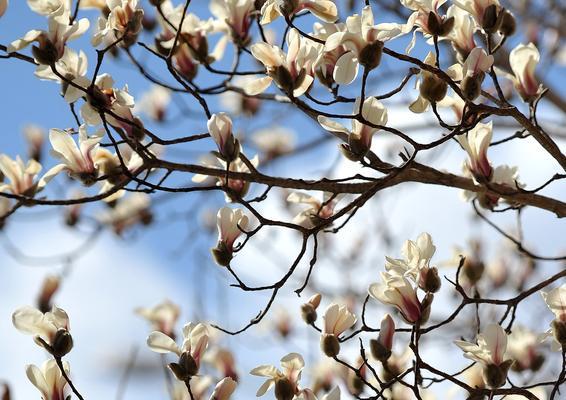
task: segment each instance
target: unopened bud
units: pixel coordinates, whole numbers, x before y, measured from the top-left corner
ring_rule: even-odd
[[[56,332],[55,336],[51,345],[51,352],[53,356],[57,358],[61,358],[67,354],[72,350],[73,346],[73,340],[71,334],[65,329],[61,328]]]
[[[38,308],[41,312],[45,313],[51,310],[52,306],[51,304],[51,300],[53,296],[58,290],[60,281],[59,277],[53,275],[49,275],[44,279],[42,286],[38,299]]]
[[[499,28],[499,32],[504,36],[510,36],[514,34],[516,30],[516,21],[514,17],[511,12],[505,10],[502,14],[500,27]]]
[[[145,136],[145,128],[143,123],[141,119],[137,117],[134,117],[131,127],[131,131],[132,139],[134,139],[138,141],[141,141]]]
[[[440,289],[441,285],[441,281],[439,277],[437,267],[425,267],[420,271],[419,278],[419,287],[426,292],[432,293],[436,293]]]
[[[11,398],[11,394],[9,386],[7,384],[3,384],[3,391],[2,395],[1,400],[10,400]]]
[[[435,103],[441,101],[446,95],[448,87],[447,83],[432,73],[425,71],[421,71],[422,77],[421,84],[419,89],[421,96],[430,102]]]
[[[301,307],[301,316],[304,321],[309,325],[314,323],[317,319],[317,313],[315,309],[312,305],[308,303],[304,303]]]
[[[488,33],[493,33],[497,31],[501,22],[500,18],[498,18],[499,14],[499,6],[492,4],[485,9],[481,23],[482,28]]]
[[[335,335],[329,334],[323,334],[321,340],[321,348],[326,356],[331,357],[335,357],[339,354],[340,350],[340,344],[338,340]]]
[[[276,380],[275,385],[275,398],[278,400],[291,400],[295,397],[294,388],[292,384],[288,378],[284,378]]]
[[[367,69],[371,70],[379,66],[382,57],[383,47],[384,46],[383,42],[377,40],[365,46],[361,51],[359,57],[359,63]]]
[[[566,322],[557,319],[551,322],[553,323],[551,324],[554,337],[562,346],[566,346]]]
[[[507,375],[510,367],[514,361],[512,360],[508,360],[498,365],[492,364],[486,365],[483,370],[483,377],[485,382],[487,386],[493,389],[496,389],[504,385],[507,379]]]
[[[361,395],[364,391],[365,385],[363,381],[357,374],[352,371],[350,371],[347,381],[347,386],[351,394],[357,397]]]
[[[431,306],[434,299],[434,295],[431,293],[427,293],[421,303],[421,314],[419,322],[421,324],[425,324],[428,320],[430,316],[431,310]]]
[[[222,266],[228,266],[233,258],[232,251],[228,248],[224,242],[219,241],[216,247],[211,249],[211,252],[214,258],[216,263]]]
[[[478,260],[474,260],[470,257],[465,259],[464,264],[462,268],[462,272],[470,283],[474,285],[480,280],[484,272],[485,268],[484,263]]]

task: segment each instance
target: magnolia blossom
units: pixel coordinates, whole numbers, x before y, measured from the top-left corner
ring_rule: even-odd
[[[289,353],[281,359],[282,372],[271,365],[262,365],[255,368],[249,374],[268,378],[260,387],[256,393],[257,397],[263,396],[272,386],[275,386],[275,392],[288,394],[285,398],[291,398],[299,392],[298,385],[304,365],[303,357],[297,353]]]
[[[266,69],[267,76],[262,78],[257,79],[247,84],[244,88],[245,93],[249,95],[256,95],[266,90],[273,81],[283,90],[290,93],[292,92],[293,96],[298,97],[305,93],[311,85],[314,79],[312,75],[312,66],[318,56],[318,49],[317,44],[303,37],[294,29],[289,32],[288,39],[288,50],[286,54],[277,46],[266,43],[257,43],[251,46],[251,51],[254,57],[264,65]]]
[[[543,89],[535,75],[535,71],[540,59],[540,54],[534,43],[529,43],[528,45],[520,44],[511,51],[509,57],[509,62],[513,72],[513,76],[508,75],[513,81],[516,89],[524,101],[531,102],[535,100],[541,93]]]
[[[164,354],[172,352],[179,356],[179,363],[172,363],[168,365],[172,371],[179,380],[184,380],[192,376],[197,375],[203,355],[207,348],[209,335],[207,328],[204,324],[200,323],[196,325],[189,323],[183,327],[183,344],[179,347],[172,338],[164,333],[159,331],[155,331],[150,334],[147,339],[147,345],[155,352]]]
[[[494,59],[493,55],[488,55],[483,48],[475,47],[471,51],[463,65],[463,77],[475,77],[480,75],[488,71],[491,67],[493,65]]]
[[[62,163],[52,168],[49,173],[57,173],[63,170],[67,170],[70,176],[81,181],[86,185],[92,185],[96,180],[98,167],[95,161],[100,142],[104,135],[104,130],[99,130],[93,135],[89,137],[87,134],[86,125],[82,124],[79,129],[79,137],[78,146],[74,140],[70,132],[58,129],[51,129],[49,133],[49,138],[53,148],[52,155],[59,159]]]
[[[486,327],[482,333],[477,335],[477,344],[459,340],[454,343],[464,351],[464,356],[483,365],[483,372],[484,380],[489,387],[496,388],[503,386],[506,380],[508,370],[513,362],[509,357],[507,351],[507,334],[499,324],[491,324]]]
[[[292,152],[295,146],[295,136],[294,132],[286,128],[278,126],[272,127],[260,130],[254,133],[251,140],[256,147],[263,153],[267,159],[271,159],[280,155]]]
[[[254,0],[212,0],[209,6],[211,13],[220,20],[220,25],[218,29],[223,31],[230,35],[231,39],[238,45],[246,45],[250,41],[249,32],[253,19],[255,9]]]
[[[378,127],[387,125],[388,117],[387,110],[382,103],[378,101],[375,97],[369,97],[365,99],[361,108],[361,115],[364,121],[367,121],[370,125],[361,122],[356,119],[352,119],[350,130],[339,123],[329,118],[322,116],[317,117],[319,124],[325,129],[332,132],[344,133],[348,135],[348,145],[342,145],[342,152],[349,158],[353,160],[358,160],[363,158],[367,153],[370,150],[373,136],[380,128]],[[360,99],[358,98],[354,106],[354,112],[360,111]]]
[[[106,0],[107,7],[110,12],[107,18],[100,17],[98,23],[98,29],[92,39],[93,46],[97,46],[102,43],[103,39],[111,32],[117,39],[121,39],[121,43],[127,46],[131,45],[135,40],[142,27],[142,21],[144,13],[142,9],[138,7],[138,0]]]
[[[50,17],[55,17],[60,19],[64,23],[69,23],[69,19],[71,7],[71,0],[27,0],[27,3],[31,10],[38,14]]]
[[[147,224],[151,222],[150,204],[151,203],[150,196],[144,193],[134,193],[122,199],[121,199],[115,207],[103,213],[97,218],[101,223],[112,226],[116,234],[118,235],[122,234],[125,229],[140,222],[144,224]]]
[[[334,22],[338,17],[338,11],[336,6],[332,0],[267,0],[261,8],[261,24],[266,24],[270,23],[281,16],[288,18],[291,17],[304,10],[308,10],[317,17],[322,20],[328,22]]]
[[[230,350],[223,348],[216,347],[206,353],[205,360],[208,363],[212,365],[225,377],[229,377],[236,381],[238,380],[238,374],[236,370],[236,364],[235,359],[233,354]]]
[[[236,389],[237,385],[236,381],[229,377],[226,377],[219,382],[216,386],[209,400],[228,400]]]
[[[319,199],[305,193],[293,192],[287,197],[287,201],[291,203],[295,203],[307,205],[308,207],[295,216],[292,222],[295,224],[308,228],[312,228],[327,219],[331,218],[334,214],[335,207],[342,196],[327,192],[324,193],[322,201]]]
[[[37,42],[39,46],[33,46],[32,51],[35,60],[40,64],[44,64],[49,65],[53,64],[63,57],[65,51],[66,43],[79,37],[89,28],[89,20],[85,18],[73,22],[70,26],[68,20],[62,21],[53,17],[49,17],[49,31],[31,30],[22,38],[12,42],[8,47],[7,51],[10,53],[18,51],[26,47],[32,43]]]
[[[238,142],[234,137],[232,129],[233,129],[233,124],[231,118],[225,113],[219,113],[217,114],[213,114],[207,123],[209,133],[217,145],[219,151],[217,155],[226,161],[230,162],[234,160],[238,157],[240,147]]]
[[[193,395],[193,399],[191,399],[189,393],[187,389],[186,383],[178,381],[173,382],[172,387],[171,400],[205,400],[206,398],[206,394],[209,390],[213,382],[211,376],[195,376],[190,379],[189,385]]]
[[[69,391],[67,387],[67,381],[63,376],[55,360],[51,359],[44,362],[40,368],[34,365],[28,365],[26,368],[26,374],[29,380],[40,392],[42,396],[42,400],[63,400],[69,397]],[[70,367],[68,362],[64,361],[63,366],[65,372],[68,376],[70,372]]]
[[[248,218],[241,209],[234,210],[228,207],[222,207],[217,214],[218,238],[217,246],[211,250],[215,260],[220,266],[228,266],[233,256],[234,244],[238,237],[242,234],[242,230],[246,228],[248,223]]]
[[[476,22],[481,26],[489,29],[495,22],[493,19],[497,17],[494,12],[489,10],[495,10],[499,8],[499,0],[453,0],[454,5],[468,12],[472,16],[473,16]]]
[[[397,308],[403,317],[408,323],[413,324],[421,320],[423,316],[423,312],[421,303],[417,297],[416,290],[407,278],[392,271],[393,272],[381,272],[381,281],[370,285],[368,292],[371,297],[385,304],[389,304]]]
[[[515,326],[508,338],[508,349],[509,357],[515,360],[512,369],[520,372],[529,369],[533,371],[539,370],[544,361],[544,357],[541,353],[539,347],[539,336],[530,330],[521,326]]]
[[[485,182],[490,180],[493,173],[493,169],[488,159],[487,154],[492,138],[492,120],[486,124],[479,123],[465,135],[461,135],[457,136],[457,140],[463,148],[468,154],[469,160],[466,165],[471,173],[478,182]]]
[[[542,297],[549,308],[555,315],[555,319],[551,324],[551,329],[541,336],[540,339],[543,340],[549,337],[553,337],[552,349],[556,351],[561,350],[566,343],[566,284],[563,285],[554,289],[549,292],[541,292]]]
[[[231,202],[234,195],[236,199],[239,197],[244,197],[247,193],[249,189],[250,183],[244,180],[231,177],[229,177],[227,181],[225,176],[227,167],[225,161],[215,156],[211,158],[205,158],[203,161],[206,167],[218,169],[224,172],[222,175],[213,178],[217,180],[217,186],[227,186],[231,191],[226,193],[226,201]],[[251,172],[248,166],[239,158],[229,163],[229,172],[247,173]],[[196,174],[192,179],[193,182],[198,183],[202,183],[210,179],[210,175],[200,174]],[[259,159],[257,155],[250,160],[251,165],[255,168],[259,163]]]
[[[43,347],[53,355],[60,358],[66,354],[72,349],[73,343],[72,338],[69,332],[69,318],[65,311],[59,308],[54,306],[50,312],[44,313],[37,309],[32,307],[27,306],[17,309],[12,315],[12,323],[20,332],[34,336],[34,340],[38,345]]]
[[[335,357],[339,354],[340,350],[339,336],[345,331],[353,326],[356,322],[356,318],[354,314],[350,312],[346,306],[340,306],[337,304],[332,304],[327,307],[323,316],[323,325],[321,337],[321,350],[329,357]]]
[[[40,180],[35,180],[42,168],[41,164],[32,159],[25,163],[18,155],[15,160],[4,154],[0,154],[0,170],[9,183],[4,183],[0,184],[0,192],[10,192],[15,195],[27,196],[32,197],[43,189],[50,180],[54,178],[56,174],[52,171],[45,174]]]
[[[448,18],[454,18],[454,26],[446,38],[451,42],[452,46],[456,51],[460,60],[465,60],[476,45],[474,38],[474,34],[477,28],[477,25],[469,13],[461,8],[453,5],[448,8],[447,15]]]
[[[67,47],[65,47],[64,55],[55,63],[55,68],[60,75],[65,77],[66,81],[73,81],[78,84],[82,83],[86,86],[90,85],[90,80],[86,77],[88,62],[86,54],[82,50],[78,53]],[[62,94],[67,102],[71,103],[84,96],[85,92],[63,80],[53,72],[51,66],[47,65],[39,65],[36,69],[35,74],[38,78],[48,80],[56,81],[61,83]]]
[[[399,274],[408,276],[415,280],[417,279],[420,272],[423,268],[428,267],[431,259],[436,251],[436,247],[433,243],[431,235],[425,232],[417,237],[416,241],[408,240],[403,244],[402,251],[403,259],[396,259],[386,256],[386,269],[391,270]]]
[[[165,118],[168,106],[171,100],[171,94],[170,90],[159,85],[153,85],[148,91],[144,93],[136,104],[135,109],[146,114],[149,117],[159,122],[163,121]]]
[[[175,337],[174,331],[176,323],[180,313],[180,308],[175,304],[168,300],[166,300],[151,308],[138,308],[134,311],[142,317],[151,323],[154,330],[161,332],[174,339]]]
[[[42,150],[43,144],[45,140],[45,133],[44,129],[36,125],[28,124],[23,128],[23,134],[28,144],[28,150],[30,158],[40,162],[42,154]]]

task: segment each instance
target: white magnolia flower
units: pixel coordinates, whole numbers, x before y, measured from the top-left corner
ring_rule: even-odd
[[[515,360],[515,364],[513,366],[513,370],[522,371],[529,369],[536,371],[541,367],[544,359],[539,349],[539,336],[532,331],[522,326],[515,326],[508,338],[508,351],[509,357]]]
[[[106,38],[111,32],[116,39],[122,39],[122,43],[126,45],[130,45],[142,28],[142,21],[144,13],[142,8],[138,7],[138,0],[106,0],[107,7],[110,12],[107,18],[100,17],[98,23],[98,29],[92,39],[93,46],[98,46]]]
[[[135,310],[136,313],[151,323],[154,330],[159,331],[170,337],[174,338],[175,334],[174,333],[175,325],[180,314],[180,307],[168,300],[166,300],[153,307],[147,308],[140,307]]]
[[[228,114],[221,112],[223,113],[213,114],[206,124],[210,135],[215,142],[218,148],[220,157],[227,161],[231,161],[235,160],[239,153],[239,142],[234,138],[233,131],[233,124],[231,119]]]
[[[336,206],[339,201],[343,196],[327,192],[324,192],[322,201],[316,197],[300,192],[292,192],[287,198],[287,202],[307,205],[308,207],[295,216],[292,222],[297,225],[307,228],[311,228],[323,221],[332,217]]]
[[[465,357],[482,364],[485,366],[490,365],[494,365],[498,366],[509,361],[509,356],[507,350],[507,345],[508,339],[507,334],[499,324],[491,324],[486,327],[482,333],[477,335],[477,344],[459,340],[454,343],[463,350]]]
[[[69,319],[67,313],[63,310],[54,306],[50,312],[44,313],[34,307],[26,306],[16,310],[12,315],[12,322],[15,328],[25,334],[33,335],[35,343],[43,347],[56,357],[61,357],[69,352],[72,347],[72,339],[69,333]]]
[[[528,45],[520,44],[511,51],[509,57],[510,66],[513,72],[513,76],[508,75],[513,81],[516,89],[524,101],[531,102],[537,98],[542,92],[542,86],[538,81],[535,74],[535,70],[540,60],[540,54],[534,43],[529,43]]]
[[[222,207],[217,214],[218,242],[217,246],[211,250],[216,262],[220,265],[224,266],[228,265],[232,258],[234,249],[234,243],[242,233],[242,229],[246,229],[248,222],[248,218],[241,209],[234,210],[228,207]]]
[[[81,181],[86,185],[92,185],[96,180],[98,173],[98,167],[96,161],[96,157],[100,142],[104,135],[104,130],[100,129],[93,135],[89,137],[87,133],[86,125],[82,124],[79,128],[79,137],[78,144],[74,141],[70,132],[58,129],[51,129],[49,133],[49,138],[53,148],[52,155],[60,160],[62,163],[52,168],[49,173],[58,173],[66,169],[70,176]]]
[[[38,180],[36,178],[42,168],[41,164],[31,158],[26,165],[18,155],[15,160],[4,154],[0,154],[0,170],[9,183],[4,183],[0,184],[0,192],[10,192],[15,195],[20,195],[32,197],[43,189],[50,180],[54,178],[56,174],[52,173],[48,173]]]
[[[141,96],[134,109],[145,114],[149,117],[156,121],[160,122],[165,119],[167,108],[171,100],[171,94],[170,90],[159,85],[153,84],[150,89]]]
[[[189,383],[194,399],[191,399],[185,383],[178,381],[173,382],[171,396],[171,400],[204,400],[207,392],[209,391],[210,387],[213,383],[211,376],[195,376],[190,379],[190,383]]]
[[[371,297],[383,303],[396,307],[403,317],[409,324],[413,324],[422,319],[423,315],[423,311],[415,289],[411,283],[405,277],[394,272],[381,272],[381,281],[370,285],[368,292]]]
[[[483,182],[488,181],[492,178],[493,170],[487,156],[487,152],[491,143],[492,135],[492,120],[486,124],[482,123],[478,123],[475,127],[466,134],[457,136],[457,140],[463,148],[468,153],[469,159],[466,165],[471,173],[478,182]]]
[[[486,10],[491,7],[495,7],[499,8],[499,0],[453,0],[454,5],[466,11],[474,18],[478,25],[484,27],[488,27],[492,25],[496,21],[490,21],[494,16],[489,15],[489,11],[486,15]]]
[[[261,12],[261,24],[269,24],[280,16],[291,17],[304,10],[308,10],[317,17],[322,20],[328,22],[334,22],[338,17],[338,11],[336,6],[332,0],[297,0],[293,1],[267,0],[262,7]]]
[[[42,396],[42,400],[61,400],[66,399],[69,395],[67,385],[67,381],[63,376],[55,360],[51,359],[44,362],[40,368],[34,365],[28,365],[26,368],[26,375],[29,380],[40,392]],[[68,362],[64,361],[63,364],[63,368],[68,376],[70,372],[70,367]]]
[[[71,6],[71,0],[27,0],[27,3],[31,10],[38,14],[59,19],[63,23],[69,23],[70,14]]]
[[[359,158],[363,158],[371,148],[372,139],[374,134],[379,130],[379,126],[386,126],[388,119],[387,110],[382,103],[378,101],[375,97],[369,97],[364,100],[363,106],[361,108],[361,114],[364,120],[371,124],[370,126],[355,119],[351,119],[351,129],[348,129],[341,124],[329,118],[322,116],[317,117],[319,124],[325,129],[331,132],[336,132],[348,134],[348,145],[341,146],[347,151],[344,153],[350,156],[348,158],[355,160]],[[360,99],[358,98],[355,103],[354,108],[354,114],[360,111]]]
[[[205,356],[204,361],[212,365],[219,371],[222,376],[229,377],[236,381],[238,380],[238,374],[236,370],[236,364],[233,352],[228,349],[223,348],[219,347],[216,347],[211,350],[207,352]]]
[[[132,194],[120,200],[115,207],[102,213],[98,218],[101,223],[112,226],[115,233],[119,235],[127,228],[139,222],[144,223],[150,221],[151,214],[149,210],[151,202],[150,196],[145,193],[132,193]]]
[[[219,382],[216,386],[209,400],[229,400],[231,396],[237,387],[237,383],[231,377],[226,377]]]
[[[416,241],[408,240],[403,244],[402,251],[403,259],[396,259],[386,256],[386,270],[392,270],[400,275],[405,275],[410,277],[416,281],[421,270],[429,266],[431,260],[436,250],[431,235],[425,232],[420,234],[417,238]]]
[[[9,1],[7,0],[0,0],[0,17],[2,17],[5,13],[9,4]]]
[[[488,71],[491,67],[493,65],[494,59],[493,55],[488,55],[483,48],[477,47],[472,49],[463,65],[463,77],[475,77],[480,75]]]
[[[303,357],[297,353],[290,353],[281,359],[282,372],[271,365],[262,365],[253,369],[250,373],[255,376],[259,376],[269,378],[261,385],[256,394],[257,397],[263,396],[272,386],[277,385],[285,388],[287,393],[289,393],[293,395],[298,393],[298,385],[304,365]]]
[[[208,346],[208,341],[209,337],[206,325],[200,323],[196,325],[189,323],[183,327],[183,343],[179,347],[172,338],[160,331],[155,331],[150,334],[147,339],[147,345],[155,352],[163,354],[168,353],[174,353],[181,357],[190,356],[194,362],[195,371],[191,371],[191,375],[197,375],[202,358]]]
[[[474,34],[477,29],[477,25],[469,13],[463,10],[462,8],[453,5],[448,8],[447,15],[448,18],[454,18],[454,26],[447,37],[450,41],[453,47],[457,52],[461,60],[465,60],[476,45],[474,38]]]
[[[552,321],[550,330],[540,336],[539,340],[544,340],[549,337],[553,337],[552,348],[555,352],[561,350],[566,342],[566,284],[564,284],[548,292],[541,292],[542,297],[549,308],[555,315],[555,319]]]
[[[252,96],[261,93],[267,89],[273,81],[285,92],[292,92],[294,97],[298,97],[305,93],[311,85],[314,79],[312,75],[312,67],[318,56],[318,51],[319,45],[306,38],[302,37],[295,29],[291,29],[288,36],[288,50],[286,54],[277,46],[266,43],[257,43],[251,46],[251,51],[254,57],[265,66],[267,76],[247,83],[244,89],[247,94]]]
[[[13,42],[9,45],[7,50],[9,53],[18,51],[26,47],[32,43],[37,42],[39,46],[33,46],[32,52],[35,59],[39,64],[51,65],[63,57],[65,51],[66,43],[79,37],[89,28],[89,20],[85,18],[73,22],[71,26],[68,21],[61,21],[53,17],[49,17],[49,27],[48,31],[32,30],[27,33],[24,37]]]
[[[295,148],[295,136],[294,132],[284,127],[276,126],[262,129],[254,133],[251,139],[253,143],[265,156],[268,159],[284,154],[290,153]]]
[[[229,34],[234,43],[240,45],[244,45],[248,43],[250,39],[249,35],[249,31],[252,24],[255,10],[254,0],[211,0],[209,7],[211,12],[215,17],[219,19],[220,25],[217,29]]]
[[[342,333],[349,329],[355,324],[357,319],[353,313],[351,313],[345,305],[332,304],[327,307],[323,316],[323,320],[322,335],[332,335],[338,338]]]
[[[394,321],[390,315],[391,314],[386,314],[382,319],[380,325],[380,329],[377,341],[380,343],[383,348],[390,352],[391,352],[393,344],[393,339],[395,332],[395,325]]]

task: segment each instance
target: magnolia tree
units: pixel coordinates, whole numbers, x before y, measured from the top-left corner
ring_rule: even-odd
[[[202,315],[191,322],[178,320],[181,306],[170,301],[135,311],[151,323],[145,350],[159,353],[166,369],[164,399],[246,399],[244,385],[259,385],[256,395],[279,399],[566,399],[566,288],[562,237],[550,234],[566,215],[564,134],[556,122],[564,121],[566,102],[561,65],[566,57],[563,2],[510,0],[254,0],[26,0],[30,9],[45,19],[37,24],[20,17],[17,25],[30,30],[1,37],[2,61],[36,69],[27,79],[52,88],[52,101],[65,104],[69,111],[46,134],[36,126],[26,127],[27,154],[0,154],[0,210],[5,231],[32,209],[47,208],[61,212],[69,230],[92,229],[89,242],[106,230],[123,240],[132,232],[154,229],[171,207],[165,199],[177,200],[176,210],[191,201],[188,215],[216,215],[216,226],[205,216],[189,236],[203,235],[211,248],[204,261],[261,308],[258,314],[245,315],[245,307],[229,322]],[[26,376],[43,400],[89,399],[79,384],[90,378],[73,373],[73,343],[85,340],[72,332],[69,316],[56,298],[65,275],[48,275],[35,305],[12,310],[13,327],[30,337],[47,359],[42,366],[25,365]],[[460,247],[450,261],[440,260],[430,233],[398,238],[390,227],[398,223],[392,210],[373,211],[386,192],[399,199],[415,187],[411,182],[427,186],[463,198],[472,214],[504,242],[494,263],[482,251],[485,240],[477,239],[466,249],[468,238],[449,225],[443,227]],[[242,371],[238,364],[247,354],[227,345],[227,337],[254,335],[254,329],[268,321],[272,334],[288,337],[302,317],[302,328],[320,339],[301,349],[287,341],[280,365],[267,365],[268,359],[251,359],[254,369]],[[526,210],[537,210],[548,222],[542,248],[526,242],[521,221]],[[520,142],[535,159],[545,159],[552,168],[542,173],[529,159],[520,170],[502,149]],[[284,262],[278,278],[263,280],[260,252]],[[303,305],[290,307],[285,314],[271,312],[280,297],[295,292]],[[435,164],[444,148],[456,148],[458,163],[450,171]],[[0,0],[0,26],[15,17],[16,1]],[[274,253],[267,252],[278,232],[290,233]],[[128,65],[130,73],[115,80],[109,73],[119,65]],[[534,312],[528,301],[543,303],[530,323],[521,315]],[[268,127],[251,136],[247,126],[258,120]],[[403,210],[407,220],[418,220],[426,210]],[[330,167],[315,175],[306,171],[334,159]],[[83,250],[65,254],[68,264],[81,257]],[[499,222],[509,216],[517,223],[511,230]],[[445,354],[453,354],[458,363],[440,363]],[[15,113],[5,96],[2,113]],[[175,113],[191,122],[185,126],[171,115]],[[423,208],[437,200],[421,196]],[[404,129],[409,118],[421,125]],[[142,82],[145,95],[133,97]],[[7,381],[2,399],[11,399]],[[315,363],[304,363],[305,351]],[[157,369],[156,386],[164,376]]]

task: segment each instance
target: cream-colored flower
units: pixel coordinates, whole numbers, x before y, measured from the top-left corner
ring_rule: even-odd
[[[396,307],[403,317],[408,323],[413,324],[422,319],[423,311],[414,286],[404,276],[392,271],[388,272],[381,272],[381,281],[370,285],[368,292],[371,297],[383,303]]]
[[[170,90],[159,85],[152,85],[150,89],[142,95],[136,105],[134,110],[145,113],[149,117],[156,121],[160,122],[164,120],[166,116],[168,106],[171,100],[171,94]]]
[[[254,0],[211,0],[209,7],[211,12],[215,17],[219,19],[219,27],[216,29],[222,31],[229,35],[232,41],[238,45],[244,45],[248,43],[250,39],[249,35],[249,31],[252,24],[255,10]]]
[[[180,314],[180,310],[179,306],[168,300],[166,300],[153,307],[147,308],[140,307],[135,310],[136,313],[151,323],[154,330],[159,331],[173,338],[175,337],[174,333],[175,325]]]
[[[488,181],[492,178],[493,170],[487,156],[487,152],[491,143],[492,135],[492,123],[491,121],[486,124],[482,123],[478,123],[475,127],[466,134],[457,136],[458,141],[464,150],[468,153],[469,160],[466,165],[471,173],[478,182],[484,182]]]
[[[51,359],[44,362],[40,368],[34,365],[28,365],[26,368],[26,375],[29,380],[40,392],[42,396],[42,400],[61,400],[66,399],[69,395],[69,391],[67,387],[67,381],[63,376],[55,360]],[[68,376],[70,372],[70,367],[68,362],[64,361],[63,364],[63,368]]]
[[[333,216],[336,205],[343,196],[325,192],[322,200],[316,197],[300,192],[292,192],[287,198],[287,202],[307,205],[308,207],[295,216],[292,222],[295,224],[308,228],[312,228],[327,219]]]
[[[234,210],[228,207],[224,207],[219,210],[217,215],[218,237],[218,242],[216,247],[211,250],[215,260],[219,265],[224,266],[228,265],[233,256],[234,247],[234,243],[243,232],[241,231],[247,228],[248,218],[241,209]]]
[[[281,16],[287,17],[289,18],[305,10],[309,11],[318,18],[327,22],[334,22],[338,17],[338,11],[334,1],[330,0],[267,0],[262,7],[261,12],[261,24],[269,24]]]
[[[507,334],[499,324],[490,324],[485,328],[483,332],[477,335],[477,343],[471,343],[460,340],[455,341],[455,344],[463,350],[465,357],[484,365],[488,365],[492,364],[496,365],[500,365],[509,360],[509,356],[507,350],[508,339]]]
[[[38,14],[59,19],[63,23],[69,23],[71,4],[71,0],[27,0],[27,3],[31,10]]]
[[[32,159],[25,163],[18,155],[15,160],[4,154],[0,154],[0,170],[9,183],[4,183],[0,184],[0,192],[10,192],[15,195],[20,195],[32,197],[37,193],[41,191],[50,180],[54,178],[56,174],[45,174],[41,179],[36,179],[42,168],[41,164]]]
[[[122,39],[121,43],[128,46],[134,42],[142,27],[142,21],[144,13],[142,8],[138,6],[138,0],[106,0],[107,7],[110,12],[107,17],[100,17],[98,23],[98,29],[92,39],[92,44],[96,46],[100,45],[107,36],[111,33],[118,39]]]
[[[303,357],[297,353],[290,353],[281,359],[282,372],[271,365],[262,365],[255,368],[249,373],[253,375],[268,378],[260,387],[257,391],[256,396],[258,397],[262,396],[274,385],[282,388],[292,395],[296,395],[299,392],[298,385],[304,365]]]
[[[231,396],[236,389],[237,385],[236,381],[229,377],[226,377],[219,382],[216,386],[209,400],[229,400]]]
[[[540,54],[533,42],[526,45],[520,44],[511,51],[509,57],[509,61],[513,74],[512,80],[517,91],[525,102],[533,102],[541,93],[543,89],[536,77],[535,72],[537,66],[540,60]]]

